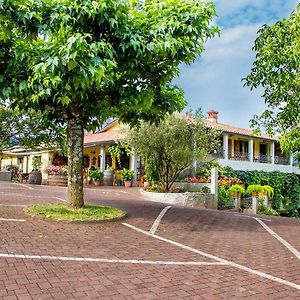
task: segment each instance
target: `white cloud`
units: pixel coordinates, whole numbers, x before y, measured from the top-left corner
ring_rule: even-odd
[[[253,114],[258,113],[263,109],[263,102],[260,98],[257,92],[251,93],[248,88],[244,87],[241,79],[249,73],[253,59],[253,54],[251,50],[260,24],[247,25],[249,26],[242,25],[231,29],[223,30],[221,37],[208,42],[206,46],[206,50],[201,58],[196,61],[192,66],[182,66],[181,71],[181,76],[176,82],[179,86],[184,87],[186,96],[190,106],[195,107],[202,106],[204,111],[214,109],[220,111],[220,120],[226,123],[236,124],[240,126],[249,127],[249,120]]]
[[[226,123],[233,124],[244,127],[249,127],[249,120],[255,114],[260,114],[265,108],[264,102],[261,98],[262,90],[251,92],[248,87],[243,87],[242,78],[249,74],[255,55],[252,51],[257,32],[261,25],[266,23],[270,24],[284,17],[288,17],[293,10],[297,7],[298,0],[215,0],[217,12],[219,15],[217,22],[221,28],[221,37],[213,39],[206,44],[206,49],[202,56],[198,59],[190,66],[181,66],[181,76],[174,82],[185,89],[185,94],[190,106],[194,108],[201,106],[204,112],[211,109],[219,110],[220,114],[220,121]]]

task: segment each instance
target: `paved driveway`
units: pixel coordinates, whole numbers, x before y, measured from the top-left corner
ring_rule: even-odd
[[[286,218],[264,217],[254,218],[244,215],[227,212],[186,208],[173,206],[145,201],[140,198],[136,189],[86,188],[85,193],[86,202],[114,206],[124,209],[128,214],[128,218],[123,222],[103,224],[64,224],[26,218],[23,209],[30,204],[45,202],[63,202],[66,198],[66,188],[56,187],[23,185],[0,182],[0,299],[246,299],[300,299],[300,221]]]

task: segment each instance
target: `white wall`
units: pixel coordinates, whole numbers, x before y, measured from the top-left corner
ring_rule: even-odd
[[[266,164],[268,163],[258,163],[246,161],[239,161],[231,160],[219,159],[218,162],[222,167],[226,167],[227,166],[232,168],[236,170],[257,170],[268,171],[268,172],[277,170],[283,172],[300,174],[300,172],[299,168],[288,165]]]

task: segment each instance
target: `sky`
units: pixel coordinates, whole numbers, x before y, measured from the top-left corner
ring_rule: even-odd
[[[207,42],[205,46],[205,50],[199,58],[190,66],[181,65],[180,76],[174,81],[177,85],[184,89],[186,98],[188,102],[188,108],[196,108],[201,107],[204,113],[212,109],[219,112],[219,122],[234,125],[245,128],[250,128],[249,120],[256,114],[262,113],[265,108],[264,100],[261,98],[262,90],[250,91],[248,87],[244,87],[241,79],[248,75],[255,57],[255,53],[252,50],[258,31],[263,24],[273,24],[277,21],[283,18],[289,17],[292,11],[296,9],[299,0],[214,0],[218,17],[213,22],[221,29],[221,35]]]

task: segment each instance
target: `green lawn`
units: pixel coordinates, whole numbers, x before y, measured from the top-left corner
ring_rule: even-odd
[[[32,215],[44,217],[53,219],[70,220],[103,220],[120,217],[125,213],[121,210],[116,208],[110,207],[96,206],[90,205],[86,205],[82,208],[74,210],[69,208],[64,204],[39,204],[27,208],[27,212]]]

